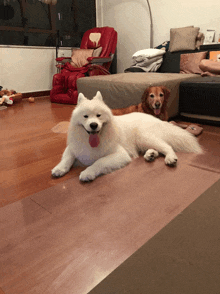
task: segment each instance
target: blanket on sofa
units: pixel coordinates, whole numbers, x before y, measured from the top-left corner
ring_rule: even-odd
[[[163,61],[163,58],[159,56],[157,56],[153,58],[149,58],[145,56],[137,56],[132,58],[132,63],[131,67],[138,67],[142,69],[146,72],[156,72],[157,70],[161,65]]]
[[[140,50],[133,54],[132,59],[132,63],[131,67],[125,70],[125,72],[134,71],[131,69],[135,68],[138,68],[145,72],[156,72],[159,68],[161,65],[163,61],[163,56],[165,53],[165,51],[160,49],[142,49],[144,50]]]

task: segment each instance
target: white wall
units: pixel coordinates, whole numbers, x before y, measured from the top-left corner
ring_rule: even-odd
[[[96,0],[98,7],[97,19],[98,25],[103,25],[112,26],[117,30],[119,35],[118,46],[118,72],[122,72],[131,65],[131,56],[140,49],[149,48],[150,42],[149,31],[150,33],[150,27],[149,14],[146,0]],[[220,4],[219,0],[174,0],[149,0],[152,11],[154,30],[154,47],[170,39],[170,28],[182,27],[192,25],[200,27],[200,31],[205,33],[207,29],[212,29],[216,30],[216,40],[217,42],[220,31]]]
[[[118,72],[123,72],[125,68],[130,67],[131,63],[131,56],[138,50],[150,47],[150,23],[148,7],[146,1],[140,0],[97,0],[97,5],[98,9],[97,14],[97,26],[110,26],[115,28],[118,33],[117,54],[117,68]]]
[[[175,2],[172,0],[158,0],[156,1],[150,0],[150,4],[151,4],[154,23],[154,45],[156,46],[162,42],[170,39],[170,28],[185,27],[183,26],[193,25],[200,28],[201,32],[205,33],[207,29],[212,29],[216,30],[215,39],[217,43],[220,30],[220,4],[219,0],[184,0],[186,1],[179,0],[175,0]]]
[[[39,47],[17,46],[8,46],[0,45],[0,85],[5,89],[13,89],[19,92],[25,93],[27,92],[44,91],[51,90],[52,86],[52,80],[53,76],[56,72],[55,61],[56,55],[56,51],[55,47]],[[62,48],[62,50],[59,50],[59,56],[71,56],[71,48]]]

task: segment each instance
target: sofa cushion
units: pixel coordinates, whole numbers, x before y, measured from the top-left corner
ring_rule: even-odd
[[[163,62],[160,68],[159,68],[158,72],[165,73],[179,73],[180,71],[180,58],[181,54],[189,53],[193,53],[192,52],[191,50],[187,50],[183,51],[173,52],[167,51],[163,57]],[[198,52],[200,51],[196,51],[194,52]]]
[[[183,50],[195,50],[196,48],[196,38],[199,32],[199,30],[200,28],[189,27],[186,27],[182,28],[175,28],[170,29],[170,42],[169,51],[172,52]]]
[[[206,59],[207,53],[208,53],[206,50],[205,52],[191,53],[185,54],[181,54],[180,59],[180,73],[183,74],[187,74],[191,73],[200,74],[202,73],[202,71],[199,66],[200,63],[202,59]]]
[[[220,50],[218,51],[210,51],[209,54],[209,59],[212,61],[216,61],[220,62]]]
[[[207,51],[219,51],[220,49],[220,45],[218,44],[212,44],[208,45],[202,45],[200,48],[200,50],[196,49],[195,51],[190,50],[186,50],[182,51],[174,52],[167,51],[163,56],[163,62],[161,66],[158,70],[158,72],[165,73],[179,73],[180,71],[180,58],[181,54],[192,53],[202,52]],[[209,57],[209,52],[207,57],[208,59]]]

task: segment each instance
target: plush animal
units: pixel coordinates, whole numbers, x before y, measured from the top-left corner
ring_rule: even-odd
[[[4,103],[9,104],[7,105],[12,105],[13,103],[12,97],[13,95],[10,96],[4,95],[0,98],[0,105]]]
[[[9,104],[7,105],[12,105],[13,103],[21,100],[22,98],[22,93],[17,93],[16,91],[12,90],[0,90],[0,105],[4,103]]]
[[[112,109],[112,113],[115,115],[119,115],[126,114],[133,112],[142,112],[153,115],[154,116],[162,120],[166,121],[168,120],[167,105],[168,99],[171,91],[164,86],[151,86],[146,89],[143,94],[141,100],[142,102],[137,105],[132,105],[128,107],[124,108],[116,109]]]

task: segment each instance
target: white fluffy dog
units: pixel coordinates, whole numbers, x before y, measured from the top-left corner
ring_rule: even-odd
[[[77,107],[73,110],[68,133],[67,146],[63,154],[61,162],[52,170],[52,176],[56,177],[60,177],[67,173],[73,165],[81,164],[88,167],[81,173],[79,179],[82,181],[88,181],[93,180],[100,175],[109,173],[125,166],[134,158],[138,157],[140,152],[144,152],[144,158],[148,161],[154,160],[161,152],[165,157],[165,164],[172,166],[177,164],[177,157],[174,151],[181,151],[198,153],[202,153],[202,149],[193,135],[182,129],[167,122],[162,121],[150,115],[143,113],[134,113],[118,116],[113,116],[111,110],[103,101],[101,93],[97,92],[96,96],[92,100],[88,100],[82,93],[79,93]]]

